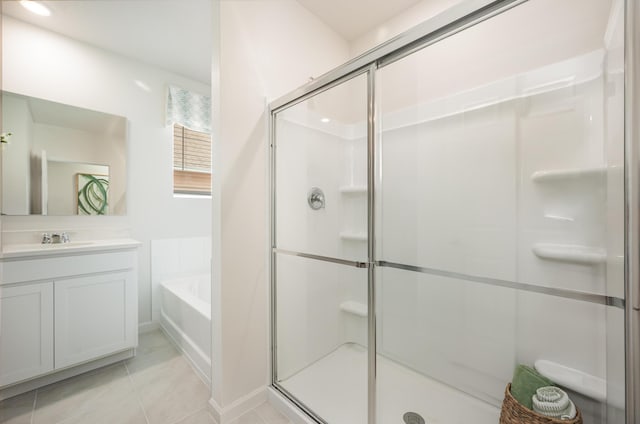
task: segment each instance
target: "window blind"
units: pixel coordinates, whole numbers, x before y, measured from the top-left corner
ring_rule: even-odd
[[[209,134],[192,130],[183,126],[178,124],[174,124],[174,158],[173,162],[174,174],[174,193],[195,194],[211,194],[211,138]]]

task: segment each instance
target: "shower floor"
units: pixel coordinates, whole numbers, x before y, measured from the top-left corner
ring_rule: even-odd
[[[438,382],[430,379],[378,354],[377,359],[378,372],[377,379],[380,389],[378,393],[378,422],[384,424],[402,424],[404,413],[411,411],[420,414],[428,424],[494,424],[498,422],[500,410],[495,407]],[[318,361],[285,380],[280,384],[326,421],[332,424],[366,424],[367,410],[367,350],[356,344],[345,344]]]

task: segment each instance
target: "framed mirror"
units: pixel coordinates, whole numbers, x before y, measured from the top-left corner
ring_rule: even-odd
[[[127,119],[122,117],[4,91],[2,95],[2,133],[11,133],[2,147],[2,215],[126,215],[126,159]]]

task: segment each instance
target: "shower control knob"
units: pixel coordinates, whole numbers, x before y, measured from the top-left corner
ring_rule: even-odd
[[[312,187],[309,191],[307,197],[308,203],[312,210],[317,210],[321,209],[325,207],[325,197],[323,192],[320,188],[316,187]]]
[[[414,412],[408,412],[403,415],[403,419],[406,424],[426,424],[424,418],[420,415]]]

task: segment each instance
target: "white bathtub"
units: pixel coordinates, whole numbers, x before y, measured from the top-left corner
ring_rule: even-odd
[[[193,276],[182,277],[161,281],[161,310],[160,323],[162,327],[169,335],[205,381],[210,384],[211,376],[211,282],[210,275],[197,275]]]

